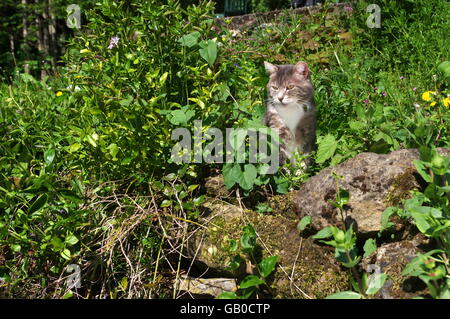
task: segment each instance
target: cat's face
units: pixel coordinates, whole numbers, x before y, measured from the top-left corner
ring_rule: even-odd
[[[270,76],[267,87],[269,98],[274,104],[281,107],[294,103],[304,103],[312,101],[313,89],[310,79],[309,71],[306,62],[299,62],[294,65],[276,65],[266,62],[264,62],[265,67]]]

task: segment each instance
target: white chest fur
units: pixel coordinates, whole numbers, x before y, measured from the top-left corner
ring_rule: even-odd
[[[285,124],[290,130],[294,137],[296,130],[297,126],[307,110],[311,109],[311,106],[306,104],[291,103],[286,105],[276,105],[275,108]]]

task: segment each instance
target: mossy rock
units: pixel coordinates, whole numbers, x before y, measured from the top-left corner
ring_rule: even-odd
[[[208,199],[204,205],[204,214],[201,220],[204,228],[198,229],[186,244],[185,255],[195,259],[197,267],[202,267],[215,275],[241,278],[255,271],[243,263],[237,271],[231,271],[226,268],[227,264],[234,255],[239,254],[245,258],[245,254],[239,250],[233,253],[228,251],[229,240],[234,239],[238,241],[242,234],[242,228],[249,223],[254,227],[258,237],[257,242],[258,248],[256,254],[257,261],[272,255],[279,255],[277,271],[268,278],[270,298],[322,298],[337,292],[349,289],[349,279],[347,271],[341,268],[334,258],[334,250],[329,247],[317,245],[311,238],[301,238],[296,227],[298,221],[292,210],[275,209],[271,215],[263,215],[250,210],[242,209],[238,206],[214,199]],[[277,208],[284,208],[280,203],[285,203],[288,207],[292,200],[291,195],[275,197],[268,205],[278,203]]]
[[[393,205],[397,205],[410,196],[410,190],[421,189],[423,183],[414,166],[414,160],[419,160],[419,151],[415,149],[402,149],[388,154],[362,153],[336,166],[327,168],[311,178],[300,188],[295,198],[295,209],[299,217],[311,216],[314,229],[319,230],[328,226],[344,227],[341,215],[331,202],[336,199],[338,185],[349,192],[349,202],[344,206],[345,222],[348,226],[353,222],[353,228],[358,235],[371,236],[381,230],[381,216],[385,209]],[[450,154],[450,150],[442,148],[437,151],[444,156]],[[333,172],[342,177],[337,180],[333,177]]]
[[[381,299],[410,299],[417,296],[425,296],[428,292],[424,283],[418,277],[408,277],[402,276],[402,272],[410,261],[417,256],[418,253],[423,253],[419,246],[424,244],[423,236],[420,235],[412,240],[404,240],[396,242],[384,244],[373,253],[362,260],[362,266],[368,273],[377,270],[388,275],[388,279],[380,290],[373,297]]]

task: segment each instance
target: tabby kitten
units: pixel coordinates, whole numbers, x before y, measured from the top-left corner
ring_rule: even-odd
[[[269,74],[269,81],[267,85],[268,95],[267,108],[264,119],[264,124],[276,131],[283,141],[280,146],[280,164],[285,163],[287,159],[294,160],[293,155],[298,149],[304,155],[308,155],[315,149],[316,133],[316,110],[313,97],[313,88],[307,64],[304,62],[299,62],[294,65],[275,65],[264,61],[265,68]],[[311,160],[309,156],[304,165],[309,166]]]

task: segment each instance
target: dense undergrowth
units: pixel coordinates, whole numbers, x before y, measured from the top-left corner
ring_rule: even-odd
[[[171,132],[178,127],[194,128],[194,120],[202,120],[203,128],[260,127],[264,109],[266,77],[262,61],[282,64],[306,61],[310,66],[319,116],[316,160],[310,175],[366,151],[385,153],[401,148],[426,147],[450,147],[448,80],[437,68],[440,63],[449,59],[449,4],[443,0],[408,2],[381,1],[382,28],[369,29],[366,24],[368,3],[359,0],[351,9],[334,11],[326,3],[324,9],[300,16],[287,12],[275,21],[259,21],[249,30],[232,30],[212,19],[213,5],[207,2],[181,10],[174,0],[163,5],[156,3],[105,1],[87,14],[90,23],[68,45],[64,60],[65,64],[55,76],[38,81],[26,74],[16,73],[0,87],[0,296],[35,297],[131,298],[136,297],[168,298],[178,295],[170,280],[181,271],[177,252],[182,249],[188,229],[195,227],[205,195],[204,178],[221,173],[222,164],[175,164],[170,159],[172,147]],[[224,175],[227,185],[239,191],[248,206],[254,207],[267,196],[298,188],[309,175],[295,176],[282,171],[274,176],[263,175],[260,164],[224,166]],[[68,264],[79,265],[84,278],[80,289],[69,291],[66,286]]]

